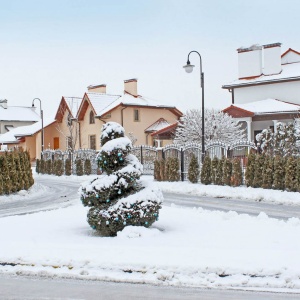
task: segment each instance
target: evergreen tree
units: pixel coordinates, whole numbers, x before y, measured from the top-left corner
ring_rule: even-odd
[[[88,222],[92,228],[97,230],[102,236],[114,236],[127,225],[149,227],[158,217],[159,210],[161,207],[162,194],[152,186],[144,187],[144,183],[139,180],[142,170],[142,166],[136,157],[130,153],[132,146],[131,142],[128,138],[124,136],[124,128],[115,122],[109,122],[103,125],[101,139],[102,148],[98,155],[98,160],[99,168],[108,175],[93,180],[88,184],[81,186],[81,198],[83,205],[91,207],[88,213]]]
[[[36,159],[36,173],[40,173],[40,159]]]
[[[78,176],[82,176],[83,174],[83,164],[81,159],[76,159],[76,175]]]
[[[45,170],[45,161],[42,157],[40,163],[40,172],[41,174],[45,174],[46,173]]]
[[[179,181],[180,177],[179,172],[179,161],[177,157],[168,157],[166,161],[166,165],[165,170],[166,168],[166,178],[167,180],[172,182],[175,181]]]
[[[255,163],[254,168],[254,173],[253,186],[254,188],[258,188],[262,187],[263,181],[263,169],[265,162],[266,156],[263,154],[258,154],[260,155],[256,155]]]
[[[262,183],[262,188],[267,189],[271,189],[273,185],[274,164],[274,160],[273,156],[269,155],[267,155],[265,161],[263,168]]]
[[[188,173],[188,180],[193,183],[197,183],[199,179],[199,164],[197,159],[195,155],[193,153],[191,159],[189,166]]]
[[[8,195],[9,194],[11,193],[12,189],[12,185],[11,180],[9,176],[9,165],[7,157],[8,156],[6,152],[5,154],[2,158],[2,162],[1,160],[2,165],[0,167],[1,172],[3,181],[3,193]]]
[[[47,159],[49,160],[46,160],[46,174],[47,174],[51,175],[53,171],[53,164],[51,159]]]
[[[3,195],[3,177],[1,171],[0,174],[0,196]],[[0,166],[2,166],[2,158],[0,155]]]
[[[206,185],[211,184],[211,160],[209,156],[205,156],[201,170],[201,183]]]
[[[26,151],[24,152],[25,160],[26,173],[28,180],[29,185],[28,189],[29,188],[34,184],[34,181],[32,173],[31,163],[29,151]]]
[[[92,172],[91,162],[90,159],[86,159],[84,162],[84,174],[86,175],[90,175]]]
[[[160,172],[160,162],[157,158],[154,162],[154,180],[161,181]]]
[[[297,190],[299,193],[300,191],[300,157],[298,157],[297,160],[296,174]]]
[[[217,172],[219,160],[217,157],[214,157],[214,158],[211,163],[211,180],[213,184],[217,184]]]
[[[9,176],[11,183],[11,192],[14,193],[18,191],[18,175],[16,169],[15,161],[14,156],[15,158],[15,153],[5,153],[8,165],[9,175]]]
[[[219,161],[218,163],[216,177],[216,185],[221,185],[225,184],[223,182],[223,168],[225,160],[225,159],[224,155]]]
[[[234,158],[232,162],[232,170],[231,185],[234,186],[238,186],[242,185],[243,178],[242,167],[241,162],[239,158]]]
[[[289,191],[293,191],[293,192],[297,191],[297,180],[296,176],[297,170],[297,162],[295,158],[291,156],[286,160],[285,175],[285,189]]]
[[[23,170],[21,166],[21,161],[20,157],[21,153],[20,151],[16,151],[14,161],[15,159],[15,164],[16,172],[18,176],[17,183],[17,190],[19,191],[24,189],[25,185],[23,173]]]
[[[70,176],[72,172],[71,167],[71,159],[66,159],[65,162],[65,175]]]
[[[63,165],[63,161],[60,159],[58,159],[54,161],[54,171],[56,176],[62,176],[64,172]]]
[[[231,184],[232,168],[232,162],[227,158],[224,159],[223,170],[223,178],[222,180],[224,185],[226,185],[230,186]]]
[[[165,159],[161,159],[160,162],[160,175],[161,181],[164,181],[168,180],[166,178],[166,163]]]
[[[274,161],[274,171],[273,184],[273,188],[277,190],[284,190],[285,186],[285,159],[279,156],[275,156]]]
[[[248,188],[250,185],[252,188],[253,184],[254,176],[255,167],[255,163],[256,155],[254,153],[250,152],[250,155],[249,153],[246,166],[245,177],[245,182]]]

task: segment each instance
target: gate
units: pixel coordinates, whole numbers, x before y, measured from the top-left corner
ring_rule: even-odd
[[[132,148],[131,153],[137,157],[143,166],[143,175],[153,175],[154,173],[154,162],[157,158],[157,151],[155,147],[148,146],[144,145],[140,146],[136,146]]]

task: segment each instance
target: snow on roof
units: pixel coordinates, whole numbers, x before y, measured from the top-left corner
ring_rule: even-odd
[[[106,108],[108,108],[112,106],[112,108],[118,105],[119,103],[117,100],[122,96],[118,95],[113,95],[101,93],[95,93],[90,92],[86,93],[95,111],[97,116],[100,116],[104,114],[106,110],[107,111],[111,110]]]
[[[35,122],[40,120],[40,116],[35,112],[34,108],[30,107],[13,106],[9,106],[6,108],[2,108],[4,107],[0,106],[0,121],[33,121]]]
[[[82,99],[83,98],[77,97],[64,97],[65,100],[68,106],[70,111],[71,111],[73,117],[77,117],[76,116],[81,103]]]
[[[163,118],[161,118],[159,119],[147,128],[146,127],[145,132],[154,132],[162,129],[170,125],[169,122],[168,122]]]
[[[229,83],[222,86],[222,88],[226,88],[242,86],[260,84],[271,82],[283,81],[290,80],[300,80],[300,63],[289,63],[291,64],[286,64],[282,65],[282,69],[281,73],[273,75],[262,75],[257,77],[246,79],[239,79]]]
[[[280,112],[291,112],[300,111],[300,105],[293,104],[285,102],[275,99],[265,99],[267,100],[262,100],[244,104],[234,104],[234,106],[252,112],[256,114],[262,114]]]
[[[174,106],[170,106],[162,104],[154,100],[141,96],[140,95],[136,97],[130,94],[125,92],[123,96],[117,95],[113,95],[97,93],[87,93],[89,99],[92,105],[96,112],[96,116],[102,116],[119,105],[122,104],[130,106],[130,105],[135,106],[143,106],[169,108],[175,108]]]
[[[21,126],[10,130],[10,131],[0,135],[0,143],[5,143],[3,144],[10,143],[19,143],[18,139],[19,137],[30,136],[36,133],[42,129],[41,122],[41,120],[33,124],[25,126]],[[44,128],[55,122],[53,119],[46,119],[43,124]]]

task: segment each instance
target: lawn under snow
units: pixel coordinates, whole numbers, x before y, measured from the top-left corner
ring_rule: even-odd
[[[99,237],[88,225],[86,221],[87,209],[82,206],[78,197],[78,204],[70,207],[28,215],[0,218],[0,273],[21,274],[34,274],[42,276],[52,276],[133,282],[142,282],[160,284],[218,287],[260,288],[265,289],[279,288],[300,291],[300,219],[294,218],[284,221],[269,218],[263,213],[256,217],[229,212],[212,212],[201,209],[195,209],[163,206],[159,220],[149,229],[141,227],[127,227],[115,237]],[[264,197],[278,202],[283,195],[289,194],[291,203],[299,197],[299,193],[287,193],[276,191],[265,191],[261,189],[251,189],[195,185],[178,183],[158,183],[165,190],[221,196],[229,196],[254,197]],[[38,189],[29,192],[33,195]]]

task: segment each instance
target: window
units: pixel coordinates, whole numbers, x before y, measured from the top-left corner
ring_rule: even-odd
[[[140,118],[139,111],[140,110],[136,109],[134,111],[134,119],[135,123],[136,121],[140,121]]]
[[[96,150],[96,135],[90,135],[89,138],[89,148],[95,150]]]
[[[91,111],[89,117],[89,122],[90,124],[94,124],[95,122],[95,118],[94,113],[95,112]]]

